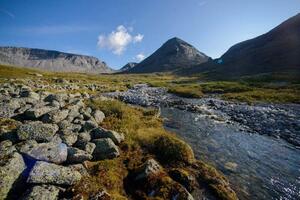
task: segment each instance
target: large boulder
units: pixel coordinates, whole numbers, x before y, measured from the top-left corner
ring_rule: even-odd
[[[55,110],[51,111],[44,115],[42,120],[44,121],[42,122],[49,123],[57,123],[63,120],[68,116],[69,110],[65,109],[63,110]]]
[[[0,117],[7,118],[9,118],[15,116],[15,109],[16,111],[19,107],[20,109],[20,104],[16,101],[10,100],[7,102],[1,102],[0,105]]]
[[[37,160],[50,162],[58,164],[65,162],[67,158],[68,154],[67,145],[63,143],[58,143],[51,142],[47,143],[33,144],[29,145],[25,143],[26,144],[23,145],[27,147],[21,147],[20,150],[24,155],[31,159]]]
[[[12,188],[18,181],[20,177],[26,168],[26,166],[21,154],[17,153],[16,150],[10,141],[4,141],[0,143],[0,195],[0,199],[6,199],[7,196],[9,192]]]
[[[36,162],[36,163],[31,171],[27,180],[28,183],[43,184],[65,185],[73,185],[77,183],[81,179],[81,175],[78,171],[71,169],[71,168],[58,165],[49,163],[42,161],[41,161]]]
[[[36,186],[32,186],[31,188],[27,190],[25,194],[21,199],[24,200],[57,200],[59,196],[60,189],[58,187],[51,185],[34,185]]]
[[[42,116],[46,114],[51,111],[59,109],[56,107],[49,106],[43,105],[39,105],[37,106],[36,106],[27,110],[25,113],[25,117],[29,119],[37,119]]]
[[[110,138],[105,138],[103,139],[99,139],[93,140],[93,144],[94,142],[96,146],[93,153],[93,156],[96,160],[101,159],[111,159],[119,156],[120,154],[118,148]]]
[[[92,115],[96,122],[99,123],[103,122],[103,121],[105,117],[105,115],[102,111],[98,110],[94,110],[96,111],[92,112]]]
[[[108,138],[109,138],[116,144],[120,144],[123,140],[124,142],[124,135],[121,133],[115,132],[117,131],[107,130],[103,128],[99,127],[100,128],[95,129],[92,131],[92,135],[93,139]]]
[[[90,160],[94,157],[92,155],[84,151],[74,147],[69,147],[68,150],[68,155],[67,159],[68,163],[83,163],[85,161]]]
[[[18,128],[17,132],[17,136],[19,140],[28,140],[32,139],[37,141],[40,142],[50,142],[53,137],[58,130],[58,126],[54,124],[45,124],[41,122],[37,121],[33,121],[35,122],[29,122],[22,125]]]

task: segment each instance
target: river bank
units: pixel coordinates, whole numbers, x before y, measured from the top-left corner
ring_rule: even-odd
[[[214,97],[210,97],[199,99],[185,99],[167,93],[166,89],[160,88],[152,88],[145,85],[138,85],[125,92],[109,93],[106,96],[117,98],[127,103],[144,106],[160,107],[161,115],[165,120],[165,128],[176,133],[187,141],[193,148],[197,158],[210,162],[225,174],[229,179],[238,193],[240,199],[297,199],[300,194],[300,186],[299,182],[300,172],[298,166],[300,161],[299,140],[299,105],[295,104],[266,104],[262,103],[251,105],[243,103],[225,101]]]

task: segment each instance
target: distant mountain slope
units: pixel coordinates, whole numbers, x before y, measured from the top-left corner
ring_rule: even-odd
[[[157,50],[155,52],[133,68],[127,71],[133,73],[142,73],[159,72],[176,71],[176,70],[188,67],[195,65],[198,65],[205,62],[211,59],[203,53],[199,52],[196,48],[184,41],[176,37],[169,40],[165,43]]]
[[[239,43],[230,48],[221,58],[184,71],[184,73],[190,73],[209,71],[216,73],[220,73],[224,75],[230,75],[234,76],[273,72],[296,71],[300,72],[300,13],[284,22],[267,33],[253,39]]]
[[[113,70],[109,68],[106,63],[94,57],[88,56],[65,53],[57,51],[37,49],[30,48],[12,47],[0,47],[0,64],[8,64],[12,65],[36,68],[50,71],[73,72],[99,73],[109,73]]]
[[[139,63],[132,62],[130,62],[128,63],[122,67],[119,71],[120,72],[125,72],[131,69],[137,65]]]

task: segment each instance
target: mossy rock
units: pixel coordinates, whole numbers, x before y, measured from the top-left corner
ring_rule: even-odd
[[[163,136],[157,137],[154,141],[153,150],[155,154],[162,164],[163,163],[173,164],[188,163],[193,163],[195,160],[193,151],[189,145],[183,141],[171,135],[165,135]]]
[[[238,198],[236,194],[232,189],[230,186],[229,181],[219,172],[213,167],[201,161],[197,161],[193,166],[194,169],[196,169],[198,176],[198,181],[207,186],[218,198],[218,199],[225,200],[237,200]]]

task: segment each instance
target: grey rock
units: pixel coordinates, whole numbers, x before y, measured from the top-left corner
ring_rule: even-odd
[[[52,185],[36,185],[27,190],[25,194],[21,199],[22,200],[57,200],[59,196],[60,188],[57,187]]]
[[[4,158],[4,153],[3,155],[1,151],[0,160],[0,199],[6,199],[7,196],[10,190],[12,189],[13,185],[17,183],[19,178],[26,168],[25,162],[20,154],[16,152],[12,152],[10,151],[12,150],[7,147],[7,151],[6,152],[7,154]]]
[[[87,121],[83,124],[82,128],[83,130],[84,131],[89,131],[98,127],[98,124],[95,122],[91,120]]]
[[[56,110],[58,109],[56,107],[46,106],[42,106],[44,105],[36,107],[35,107],[27,110],[25,113],[26,117],[28,117],[30,119],[37,119],[43,115],[51,111]]]
[[[27,180],[28,183],[43,184],[67,185],[73,185],[77,183],[81,179],[81,175],[78,171],[71,169],[71,168],[58,165],[45,162],[41,161],[36,162],[36,163],[31,171]]]
[[[90,160],[94,157],[92,155],[84,151],[77,148],[71,147],[69,147],[68,150],[68,157],[67,159],[68,163],[83,163],[85,161]]]
[[[9,100],[11,101],[7,102],[1,102],[0,105],[0,117],[7,118],[9,118],[15,116],[15,109],[16,111],[19,107],[20,109],[20,104],[16,101]]]
[[[68,165],[68,167],[74,170],[79,172],[82,176],[89,176],[89,174],[87,170],[84,166],[83,164],[71,164],[73,165]]]
[[[124,142],[124,135],[121,133],[119,133],[115,131],[109,130],[108,130],[100,127],[98,128],[93,130],[92,133],[92,138],[95,139],[104,138],[108,138],[112,139],[115,144],[120,144],[123,140]]]
[[[94,150],[93,155],[94,159],[98,160],[99,159],[110,159],[118,157],[120,154],[118,148],[110,138],[107,138],[103,139],[99,139],[93,140],[93,144],[94,142],[96,146]]]
[[[77,147],[82,150],[85,151],[90,154],[93,154],[94,150],[96,147],[96,145],[94,143],[90,142],[79,142],[81,143],[76,143],[76,147]]]
[[[102,122],[103,122],[104,118],[105,118],[105,114],[101,111],[99,110],[95,110],[92,114],[93,117],[98,124]]]
[[[20,126],[17,131],[17,135],[19,140],[28,140],[33,139],[39,142],[50,142],[56,132],[58,131],[58,126],[54,124],[45,124],[41,122],[37,121],[33,121],[35,122],[29,122]]]
[[[149,159],[138,169],[137,170],[137,177],[136,175],[135,180],[138,180],[146,178],[150,176],[153,176],[161,172],[162,170],[162,168],[158,162],[153,159]]]
[[[65,119],[68,115],[69,111],[66,109],[62,110],[55,110],[51,111],[44,115],[42,120],[44,121],[42,122],[49,123],[57,123]]]
[[[58,164],[65,162],[67,160],[68,152],[66,144],[62,143],[55,143],[51,142],[49,143],[44,143],[29,145],[25,144],[26,148],[22,147],[21,146],[20,152],[26,156],[32,159],[37,160],[50,162]]]
[[[67,129],[68,130],[63,130],[60,132],[60,136],[63,142],[69,146],[71,146],[76,143],[76,142],[78,138],[78,133],[76,133],[72,131]]]

